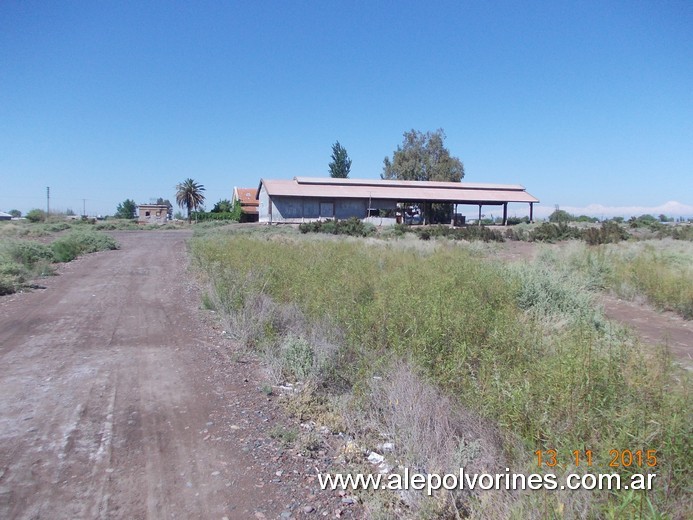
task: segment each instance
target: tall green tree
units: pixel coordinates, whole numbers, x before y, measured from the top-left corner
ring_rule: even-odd
[[[197,210],[204,202],[205,198],[203,194],[205,190],[204,186],[196,182],[192,179],[188,178],[176,186],[176,200],[179,207],[187,209],[188,222],[191,222],[191,214],[192,210]]]
[[[173,211],[172,209],[173,207],[170,201],[161,197],[160,197],[158,198],[157,199],[156,204],[161,205],[165,205],[168,207],[167,211],[167,215],[169,220],[173,218]]]
[[[115,218],[126,219],[131,219],[135,217],[136,207],[136,203],[132,199],[127,199],[118,205],[115,215]]]
[[[554,212],[549,215],[548,220],[553,223],[569,222],[570,221],[576,220],[576,217],[572,215],[564,210],[562,210],[557,207]]]
[[[348,178],[352,162],[345,148],[340,145],[338,140],[332,147],[332,162],[329,163],[330,176],[333,178]]]
[[[216,203],[211,211],[213,213],[227,213],[232,211],[234,206],[229,199],[220,200]]]
[[[459,182],[464,176],[464,166],[460,159],[451,155],[448,149],[444,147],[445,134],[442,128],[432,132],[423,133],[413,129],[403,134],[404,138],[402,145],[398,146],[391,159],[386,156],[381,179],[388,179],[423,181],[436,181]]]

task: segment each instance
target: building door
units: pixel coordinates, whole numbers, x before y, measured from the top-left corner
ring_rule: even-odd
[[[320,212],[319,214],[321,218],[334,218],[334,202],[320,202]]]

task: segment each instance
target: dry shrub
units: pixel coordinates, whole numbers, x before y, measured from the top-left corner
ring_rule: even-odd
[[[295,303],[279,303],[264,292],[258,282],[258,277],[251,273],[245,276],[235,272],[227,272],[213,283],[207,298],[209,307],[222,310],[230,335],[246,348],[262,353],[266,360],[274,382],[315,380],[322,383],[336,375],[334,361],[343,337],[341,331],[327,320],[309,320],[301,309]]]
[[[447,396],[425,380],[406,362],[396,362],[384,378],[373,381],[366,419],[369,429],[374,429],[394,443],[395,448],[393,454],[398,464],[418,473],[459,474],[460,468],[464,468],[465,473],[489,473],[504,472],[507,465],[502,440],[496,428],[486,420],[456,404]],[[401,498],[413,511],[426,516],[433,514],[440,518],[453,518],[465,511],[469,511],[471,495],[467,490],[452,492],[442,491],[430,498],[422,491],[402,491]]]
[[[504,474],[508,471],[527,475],[538,472],[536,466],[527,466],[523,448],[511,438],[501,436],[497,428],[489,421],[459,405],[426,380],[409,364],[401,361],[393,364],[391,370],[381,379],[374,380],[371,390],[370,412],[367,417],[369,427],[394,443],[394,462],[401,467],[408,467],[411,472],[443,475],[449,473],[458,475],[461,467],[466,474]],[[383,510],[381,497],[374,497],[372,517],[395,518],[401,517],[455,519],[521,518],[537,520],[555,515],[567,519],[587,518],[592,504],[591,492],[566,490],[482,490],[478,488],[472,491],[467,489],[452,491],[441,489],[430,497],[423,491],[400,491],[400,497],[409,513],[395,507]],[[516,452],[524,462],[511,461],[508,452]],[[572,467],[564,472],[576,472],[578,468]],[[566,477],[559,472],[559,482]]]

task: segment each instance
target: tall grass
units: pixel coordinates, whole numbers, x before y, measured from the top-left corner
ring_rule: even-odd
[[[32,278],[53,274],[51,264],[58,262],[68,262],[80,255],[93,252],[118,248],[117,243],[113,238],[90,228],[79,228],[60,237],[49,244],[46,244],[31,240],[15,239],[0,239],[0,295],[14,293],[22,287]]]
[[[187,223],[179,222],[168,222],[163,225],[151,224],[138,224],[136,220],[122,219],[109,219],[95,222],[93,219],[85,221],[79,219],[73,220],[65,220],[61,218],[53,217],[47,222],[33,223],[25,220],[4,222],[0,222],[0,239],[7,238],[24,238],[28,239],[49,237],[68,230],[95,230],[102,231],[125,230],[160,230],[179,229],[188,227]]]
[[[687,319],[693,319],[693,244],[689,242],[663,240],[658,242],[642,242],[622,248],[611,248],[607,250],[608,260],[612,267],[607,277],[610,287],[621,296],[628,298],[643,294],[651,304],[659,308],[675,311]]]
[[[657,240],[611,244],[595,247],[589,247],[579,243],[572,243],[560,249],[544,250],[538,257],[539,262],[567,276],[586,282],[593,289],[604,289],[610,291],[623,298],[631,300],[644,300],[659,309],[673,311],[688,319],[693,319],[693,243],[668,239]]]
[[[45,237],[69,229],[75,225],[72,221],[58,220],[48,222],[34,223],[27,221],[13,221],[0,223],[0,238],[32,238]]]
[[[193,257],[211,279],[214,299],[237,328],[255,315],[252,346],[273,343],[276,352],[292,352],[295,376],[314,374],[328,390],[337,380],[352,395],[346,415],[366,416],[375,408],[373,380],[402,377],[392,363],[404,359],[426,384],[456,407],[493,425],[493,438],[503,440],[496,462],[529,469],[535,449],[556,448],[566,459],[575,449],[591,449],[605,472],[609,449],[656,449],[660,457],[657,470],[665,482],[647,497],[655,509],[676,516],[686,511],[686,487],[692,460],[686,441],[692,434],[687,378],[674,372],[664,351],[648,352],[625,333],[605,322],[595,307],[587,284],[573,284],[568,277],[540,266],[517,270],[489,263],[450,243],[381,242],[373,240],[309,240],[296,236],[255,239],[250,236],[207,235],[192,240]],[[609,514],[624,505],[624,494],[592,492],[593,502],[561,501],[560,495],[545,494],[543,507],[557,517],[582,516],[586,507],[594,518]],[[455,497],[444,502],[437,511],[459,511],[460,506],[482,518],[492,505],[480,499],[467,499],[460,505]],[[421,438],[401,430],[408,421],[382,413],[379,427],[400,439]],[[512,498],[504,513],[523,516],[536,498]],[[454,437],[452,446],[464,447],[464,430],[445,425]],[[398,454],[401,459],[423,464],[411,448]],[[315,322],[328,332],[321,336],[309,331]],[[460,463],[446,447],[447,458],[451,465]],[[363,421],[352,420],[353,428],[367,430]],[[317,355],[330,343],[330,355]],[[314,359],[329,360],[318,367]],[[635,468],[619,468],[626,475]],[[564,511],[568,502],[574,510]]]

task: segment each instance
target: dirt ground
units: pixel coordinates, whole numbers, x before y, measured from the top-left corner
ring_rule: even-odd
[[[122,249],[85,256],[61,267],[58,276],[39,280],[45,289],[0,298],[0,518],[26,519],[195,518],[206,519],[328,517],[357,515],[351,502],[335,492],[318,492],[314,467],[324,465],[285,448],[270,436],[271,428],[286,419],[274,399],[261,392],[258,365],[252,360],[230,359],[228,341],[209,312],[200,310],[200,295],[187,272],[186,231],[114,233]]]
[[[634,330],[643,342],[654,346],[663,345],[667,347],[672,358],[684,368],[689,371],[693,371],[693,322],[686,320],[671,312],[664,312],[658,311],[644,304],[622,300],[612,295],[604,295],[602,299],[605,315],[611,320],[627,325]]]
[[[693,370],[693,321],[686,320],[672,312],[661,312],[644,303],[626,301],[609,294],[601,294],[600,302],[608,319],[630,327],[644,343],[656,347],[662,345],[667,347],[673,359],[688,371]],[[561,244],[554,245],[511,241],[499,244],[498,250],[494,252],[494,257],[507,261],[518,261],[531,260],[535,258],[540,247],[561,247]]]

